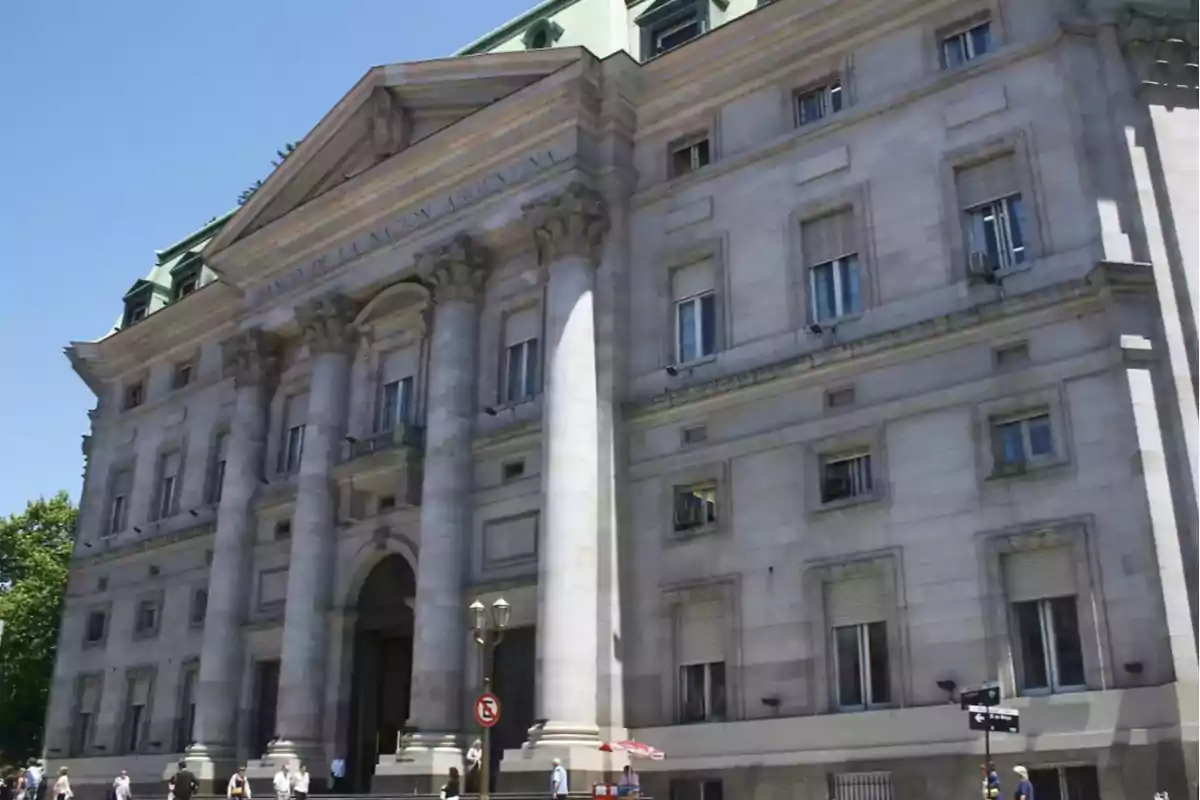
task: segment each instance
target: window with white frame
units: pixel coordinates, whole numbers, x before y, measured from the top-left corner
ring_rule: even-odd
[[[115,472],[111,480],[111,486],[108,511],[105,530],[105,535],[115,535],[126,529],[128,522],[129,501],[133,482],[133,472],[131,468],[123,468]]]
[[[696,6],[687,12],[651,24],[648,31],[649,57],[657,56],[674,49],[702,35],[707,29],[707,18],[701,7]]]
[[[1003,556],[1002,566],[1009,609],[1010,638],[1017,688],[1020,693],[1036,695],[1083,688],[1086,684],[1079,616],[1074,550],[1070,547],[1043,547],[1009,553]]]
[[[990,22],[984,21],[958,30],[941,38],[941,60],[944,69],[953,69],[978,58],[992,50],[992,34]]]
[[[821,503],[832,503],[871,495],[873,491],[873,483],[871,455],[869,451],[853,451],[851,452],[824,456],[820,458],[821,474]]]
[[[708,134],[700,134],[673,143],[670,147],[670,177],[674,178],[694,172],[708,165],[711,159],[711,149]]]
[[[194,735],[196,704],[196,691],[198,679],[199,667],[198,663],[193,662],[183,665],[180,683],[179,706],[177,717],[175,736],[175,752],[182,752],[194,742]]]
[[[411,423],[412,413],[414,379],[410,376],[401,379],[388,382],[382,388],[378,426],[379,430],[389,430]]]
[[[182,454],[178,451],[162,454],[159,460],[158,479],[155,495],[155,509],[154,518],[159,519],[164,519],[173,515],[177,508],[177,502],[179,490],[179,480],[182,464]]]
[[[831,653],[830,666],[833,672],[833,697],[836,708],[845,711],[861,710],[891,704],[892,698],[891,659],[887,620],[890,606],[894,609],[894,602],[889,602],[882,578],[873,572],[845,577],[826,583],[825,597],[829,642]]]
[[[123,753],[133,754],[139,752],[145,743],[144,736],[149,718],[147,711],[149,706],[152,683],[150,676],[138,673],[127,678],[126,699],[122,726],[121,749]]]
[[[68,751],[71,756],[76,757],[84,755],[90,746],[96,717],[100,704],[103,681],[103,675],[88,675],[77,678],[75,703]]]
[[[955,170],[956,193],[965,218],[968,265],[972,276],[983,276],[1012,269],[1026,262],[1028,257],[1025,207],[1021,192],[1019,164],[1012,152],[983,162]]]
[[[420,350],[418,346],[408,346],[391,350],[381,356],[375,419],[374,423],[376,432],[389,431],[403,425],[413,424],[415,408],[415,378],[420,366]]]
[[[279,453],[278,471],[285,474],[294,474],[299,471],[303,449],[308,400],[308,394],[298,394],[287,398],[284,405],[284,416],[283,437]]]
[[[1055,449],[1051,418],[1048,410],[1042,409],[1009,416],[994,418],[991,423],[994,465],[997,472],[1014,471],[1045,465],[1055,459]]]
[[[874,771],[872,772],[835,773],[829,775],[830,790],[829,795],[832,800],[893,800],[891,773],[884,771]]]
[[[669,783],[669,800],[724,800],[722,780],[717,778],[698,779],[694,778],[672,778]]]
[[[540,343],[541,317],[540,308],[533,306],[509,313],[504,319],[504,336],[503,373],[501,379],[501,403],[514,404],[534,398],[541,390],[541,352]]]
[[[224,432],[215,437],[210,463],[208,483],[206,494],[207,502],[211,504],[219,503],[222,495],[222,490],[225,474],[230,436],[228,432]]]
[[[676,606],[675,648],[677,655],[679,719],[682,724],[728,720],[726,655],[725,657],[725,632],[727,623],[723,598],[708,596],[693,596]]]
[[[796,113],[796,125],[801,126],[815,123],[843,110],[844,94],[840,80],[834,79],[823,85],[813,87],[797,93],[795,97]]]
[[[862,309],[861,283],[854,209],[845,208],[838,211],[805,221],[801,226],[801,243],[807,275],[810,316],[813,323],[825,323],[860,313]]]
[[[705,261],[674,269],[671,275],[671,288],[674,300],[673,306],[674,340],[674,364],[685,364],[715,355],[717,343],[717,313],[714,263],[710,260]]]
[[[135,608],[134,633],[135,638],[151,637],[157,634],[161,607],[160,601],[156,599],[143,599],[138,602]]]
[[[1029,780],[1033,790],[1032,796],[1041,800],[1100,800],[1101,796],[1097,768],[1093,765],[1077,765],[1032,769],[1028,769]]]
[[[685,532],[713,525],[717,522],[717,484],[710,482],[678,487],[674,488],[673,517],[674,531]]]

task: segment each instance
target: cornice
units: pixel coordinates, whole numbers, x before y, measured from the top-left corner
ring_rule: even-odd
[[[626,421],[641,421],[667,411],[701,402],[730,392],[757,388],[822,372],[853,360],[857,363],[893,355],[899,351],[960,334],[1008,318],[1030,314],[1043,309],[1102,300],[1114,293],[1153,293],[1153,276],[1145,265],[1101,262],[1084,277],[1059,283],[1019,296],[996,300],[855,340],[840,343],[815,351],[645,398],[636,398],[622,404]]]
[[[202,538],[210,537],[216,532],[216,520],[201,523],[167,534],[157,535],[126,544],[113,547],[101,544],[105,549],[95,555],[73,558],[70,569],[85,569],[120,560]],[[104,539],[98,540],[103,543]]]

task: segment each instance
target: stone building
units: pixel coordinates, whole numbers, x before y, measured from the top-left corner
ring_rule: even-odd
[[[616,762],[598,744],[631,736],[665,749],[667,760],[637,765],[656,797],[677,799],[960,798],[977,791],[984,744],[956,703],[962,688],[997,681],[1022,730],[990,741],[1007,787],[1018,762],[1032,770],[1041,800],[1196,795],[1197,117],[1195,11],[1186,4],[1117,5],[1106,0],[778,0],[754,9],[748,0],[551,0],[453,58],[371,68],[244,205],[168,250],[128,295],[117,331],[67,351],[95,395],[81,515],[45,739],[47,759],[71,766],[82,797],[123,767],[150,793],[182,753],[219,790],[237,762],[266,777],[280,760],[306,758],[319,784],[341,757],[350,791],[410,791],[434,784],[476,733],[471,708],[482,677],[466,606],[506,598],[512,618],[495,660],[501,787],[542,786],[551,758],[561,755],[579,787]]]

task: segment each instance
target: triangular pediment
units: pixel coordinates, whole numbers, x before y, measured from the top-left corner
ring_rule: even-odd
[[[472,114],[532,84],[579,59],[580,53],[575,47],[524,53],[490,54],[375,67],[321,120],[234,215],[209,245],[210,252],[219,251],[381,163]]]

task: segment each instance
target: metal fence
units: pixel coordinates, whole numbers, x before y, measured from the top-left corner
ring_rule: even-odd
[[[831,776],[830,785],[830,792],[831,800],[892,800],[892,789],[890,772],[865,772],[861,773],[853,773],[835,774]]]

